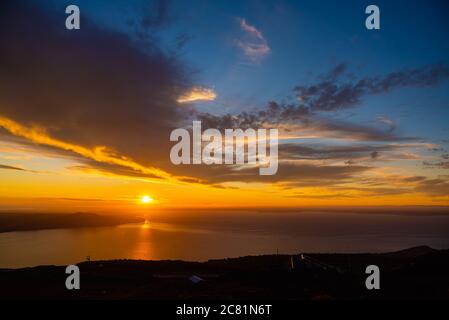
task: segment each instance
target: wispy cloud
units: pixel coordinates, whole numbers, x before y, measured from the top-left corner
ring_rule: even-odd
[[[377,121],[389,127],[390,131],[391,131],[395,130],[396,126],[396,123],[391,119],[387,117],[382,115],[377,117]]]
[[[430,162],[425,161],[424,160],[423,165],[426,167],[430,168],[434,168],[449,169],[449,161]]]
[[[216,92],[212,89],[199,86],[195,86],[189,90],[181,95],[177,100],[178,103],[188,103],[198,101],[211,101],[215,100],[217,96]]]
[[[326,75],[320,77],[320,81],[309,85],[300,85],[295,88],[296,95],[302,106],[314,111],[334,111],[354,107],[361,104],[363,98],[369,95],[376,95],[390,92],[396,89],[405,88],[418,88],[434,86],[445,80],[449,79],[449,67],[443,63],[439,63],[424,66],[413,69],[403,70],[387,74],[383,76],[366,77],[357,79],[350,81],[346,81],[341,77],[345,75],[346,65],[342,64],[338,65]]]
[[[227,114],[219,116],[208,114],[199,114],[200,119],[205,122],[205,126],[230,128],[231,127],[254,127],[268,125],[295,124],[302,129],[307,128],[322,132],[350,134],[352,139],[361,140],[380,140],[384,141],[401,140],[413,140],[417,137],[399,137],[394,134],[396,124],[389,118],[382,116],[376,119],[388,127],[388,131],[336,119],[328,118],[324,114],[330,115],[341,110],[360,106],[367,96],[380,94],[407,87],[418,88],[435,86],[449,79],[449,66],[442,63],[427,65],[413,69],[403,70],[384,75],[347,80],[343,79],[347,68],[345,64],[338,65],[327,73],[318,77],[318,81],[304,85],[298,85],[293,89],[299,101],[288,103],[272,101],[263,108],[250,113],[246,111],[236,115]]]
[[[6,165],[0,164],[0,169],[14,170],[21,171],[28,171],[24,169],[23,168],[17,167]]]
[[[128,158],[122,155],[119,155],[110,149],[104,146],[98,146],[91,149],[83,146],[69,143],[51,137],[46,133],[44,128],[27,128],[12,120],[0,116],[0,127],[3,128],[12,134],[16,136],[22,137],[36,143],[57,148],[75,153],[89,159],[102,163],[110,164],[132,169],[138,172],[150,175],[155,178],[168,178],[171,176],[164,171],[154,168],[143,166]]]
[[[37,171],[25,169],[20,167],[7,165],[1,164],[0,165],[0,169],[10,170],[26,172],[33,173],[37,173]]]
[[[262,58],[266,56],[271,50],[266,40],[263,35],[256,27],[251,25],[247,23],[245,19],[239,17],[238,21],[241,29],[244,33],[244,36],[236,42],[238,47],[242,49],[244,53],[252,62],[256,63],[260,62]]]

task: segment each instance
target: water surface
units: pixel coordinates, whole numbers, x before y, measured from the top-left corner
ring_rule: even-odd
[[[449,248],[449,216],[408,216],[392,215],[330,214],[313,213],[315,214],[280,215],[238,215],[190,218],[171,223],[154,221],[146,224],[130,224],[112,227],[63,229],[0,233],[0,268],[12,268],[41,265],[65,265],[85,261],[88,255],[93,260],[118,259],[178,259],[194,261],[203,261],[209,259],[278,253],[319,252],[381,252],[398,250],[419,245],[426,245],[436,248]]]

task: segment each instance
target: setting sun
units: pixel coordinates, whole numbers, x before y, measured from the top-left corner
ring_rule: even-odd
[[[150,203],[154,200],[152,198],[146,195],[142,197],[141,200],[142,203]]]

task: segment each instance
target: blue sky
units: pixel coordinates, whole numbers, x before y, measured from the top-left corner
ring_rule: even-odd
[[[448,24],[445,15],[449,6],[446,1],[375,1],[381,11],[381,31],[368,31],[364,24],[366,16],[364,10],[370,1],[325,1],[168,1],[166,14],[172,19],[159,33],[167,48],[173,47],[177,36],[186,35],[189,39],[180,53],[183,60],[198,72],[195,76],[198,83],[214,88],[219,95],[213,106],[209,103],[200,106],[211,112],[234,111],[262,106],[269,100],[287,100],[295,97],[292,91],[294,86],[312,81],[315,76],[324,73],[337,63],[346,62],[356,75],[378,75],[437,62],[449,60],[449,43],[447,39]],[[376,97],[356,112],[363,115],[389,114],[396,117],[401,117],[400,105],[410,102],[410,108],[417,113],[431,109],[436,112],[432,121],[444,121],[442,116],[447,116],[448,89],[447,84],[438,88],[425,89],[415,92],[408,90]],[[89,14],[98,25],[127,31],[127,19],[138,19],[142,14],[141,6],[149,1],[65,1],[79,4],[83,13]],[[237,18],[242,18],[262,33],[270,48],[270,53],[257,64],[249,62],[233,41],[242,35]],[[63,7],[63,3],[58,1],[56,6]]]
[[[165,7],[164,13],[169,19],[157,33],[166,50],[174,50],[177,37],[184,36],[189,40],[177,53],[195,72],[194,79],[200,84],[214,89],[219,97],[212,103],[196,103],[199,109],[214,113],[249,111],[264,107],[268,101],[295,101],[293,89],[296,85],[309,83],[338,63],[347,63],[351,73],[361,76],[374,76],[439,62],[449,63],[449,42],[447,38],[449,27],[446,17],[449,7],[448,1],[348,1],[285,1],[208,1],[204,0],[176,1],[115,0],[103,1],[74,0],[60,1],[49,0],[47,4],[62,11],[67,4],[78,4],[82,12],[100,26],[128,33],[134,32],[128,23],[132,20],[140,20],[144,14],[157,17],[160,4]],[[358,108],[331,115],[340,118],[349,118],[363,122],[373,121],[379,116],[390,117],[401,124],[401,129],[408,133],[418,130],[435,139],[444,140],[449,134],[449,129],[446,123],[449,115],[449,83],[417,90],[407,88],[365,99]],[[234,42],[243,35],[237,19],[242,19],[262,33],[270,49],[269,53],[256,63],[250,62]],[[365,7],[370,4],[376,4],[381,10],[381,30],[368,31],[365,27]]]
[[[197,83],[214,89],[218,96],[216,101],[196,104],[198,109],[214,113],[235,113],[262,108],[270,101],[290,102],[296,99],[293,89],[296,85],[311,83],[338,63],[346,63],[351,73],[359,77],[381,75],[440,62],[449,63],[449,42],[447,38],[449,27],[446,17],[449,7],[448,1],[330,1],[209,1],[203,0],[181,1],[147,1],[143,0],[125,1],[79,1],[55,1],[50,3],[61,11],[67,3],[79,4],[83,14],[87,14],[98,25],[128,33],[134,32],[127,23],[131,20],[140,20],[145,13],[156,17],[160,5],[164,5],[167,21],[157,33],[166,50],[174,50],[177,36],[185,36],[188,40],[178,54],[195,72],[194,77]],[[407,135],[427,137],[441,143],[449,136],[447,121],[449,114],[449,82],[440,85],[417,90],[406,88],[364,99],[358,107],[327,116],[370,124],[380,117],[387,117],[398,123],[398,130]],[[237,19],[242,19],[262,33],[270,49],[269,53],[256,63],[249,60],[234,42],[243,35]],[[370,4],[376,4],[381,10],[381,30],[366,30],[365,25],[365,7]]]

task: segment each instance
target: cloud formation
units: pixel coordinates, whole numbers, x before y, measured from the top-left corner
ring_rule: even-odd
[[[66,30],[59,13],[26,1],[6,1],[1,4],[0,17],[0,67],[0,126],[12,134],[37,143],[68,151],[87,159],[106,164],[130,168],[138,172],[161,178],[171,176],[157,165],[166,161],[170,146],[168,139],[169,132],[191,114],[190,108],[179,108],[177,98],[191,86],[184,68],[175,58],[162,50],[157,42],[153,41],[142,48],[128,35],[100,28],[84,17],[82,29],[75,31]],[[157,32],[154,24],[151,32]]]
[[[353,139],[362,140],[394,141],[403,140],[414,140],[418,137],[400,137],[395,134],[396,125],[392,120],[384,116],[377,117],[380,123],[387,125],[387,131],[370,126],[366,126],[326,117],[326,113],[359,106],[367,95],[371,95],[385,93],[405,87],[423,87],[434,86],[449,78],[449,67],[442,63],[423,66],[418,68],[389,73],[384,76],[366,77],[359,79],[352,77],[347,77],[347,64],[340,64],[331,69],[328,73],[318,76],[318,82],[307,85],[295,86],[294,91],[298,99],[297,103],[282,103],[274,101],[269,102],[264,108],[250,112],[244,112],[234,115],[229,114],[221,115],[216,115],[208,113],[201,113],[197,115],[203,122],[206,127],[223,128],[243,128],[292,124],[302,129],[307,128],[317,131],[346,136],[350,135]]]
[[[423,164],[426,167],[432,168],[436,168],[449,169],[449,161],[445,161],[433,162],[424,161]]]
[[[216,92],[212,89],[199,86],[194,86],[180,96],[177,100],[177,102],[182,103],[189,103],[197,101],[211,101],[215,100],[217,96]]]
[[[204,127],[224,129],[227,128],[246,128],[269,127],[277,127],[286,131],[295,131],[306,136],[311,134],[317,137],[325,137],[340,138],[364,141],[407,141],[416,140],[418,137],[402,137],[397,135],[391,128],[384,130],[368,125],[363,125],[328,117],[324,117],[312,111],[307,107],[290,104],[279,103],[272,101],[265,108],[251,112],[244,112],[234,115],[230,114],[218,115],[207,113],[197,113],[197,117],[202,121]]]
[[[280,146],[280,154],[283,159],[288,159],[321,160],[339,160],[344,159],[344,160],[367,159],[378,159],[383,152],[387,153],[412,147],[414,145],[404,144],[394,144],[372,145],[345,145],[341,146],[323,145],[308,145],[304,143],[300,144],[285,143]]]
[[[300,100],[291,103],[271,102],[259,110],[223,115],[198,112],[191,102],[215,100],[217,94],[211,89],[193,85],[185,66],[173,55],[163,49],[156,39],[159,28],[165,25],[168,18],[165,2],[161,1],[155,15],[146,17],[140,26],[145,29],[145,42],[136,42],[130,35],[100,28],[84,17],[82,29],[74,32],[66,30],[59,14],[28,2],[29,1],[2,1],[0,10],[0,127],[11,135],[28,143],[44,146],[53,152],[76,159],[77,165],[69,169],[86,172],[90,170],[126,176],[191,183],[202,183],[219,187],[223,184],[236,182],[273,184],[285,188],[319,187],[336,188],[344,184],[356,183],[373,170],[371,164],[361,163],[357,160],[384,161],[384,154],[409,148],[408,142],[414,141],[417,137],[405,137],[396,133],[394,122],[386,118],[378,118],[387,128],[364,125],[329,117],[330,112],[358,106],[367,95],[385,93],[401,87],[422,87],[435,85],[448,78],[448,67],[442,64],[431,65],[375,77],[345,80],[348,66],[341,64],[322,75],[313,84],[297,86],[294,91]],[[173,166],[169,159],[169,151],[173,144],[168,139],[172,130],[190,123],[192,119],[202,120],[203,129],[279,127],[285,134],[344,140],[347,144],[364,141],[360,146],[301,145],[290,143],[280,145],[281,160],[277,175],[261,177],[256,167],[218,166]],[[252,61],[258,61],[269,53],[270,49],[262,33],[242,19],[238,21],[245,35],[240,46]],[[443,194],[447,188],[447,182],[441,178],[432,180],[427,179],[405,182],[414,184],[414,190]],[[21,169],[0,164],[0,169],[17,170]],[[339,163],[317,163],[326,160],[344,160]],[[383,186],[376,186],[378,193],[389,191]],[[345,191],[334,189],[341,195]]]
[[[438,63],[413,69],[390,73],[384,76],[368,77],[351,80],[342,80],[347,66],[343,64],[338,65],[318,82],[311,85],[301,85],[295,87],[295,92],[300,102],[300,107],[308,109],[312,111],[333,111],[353,107],[361,103],[364,96],[385,93],[389,92],[395,89],[407,87],[426,87],[435,85],[449,78],[449,67],[442,63]]]
[[[269,53],[271,49],[268,44],[262,33],[254,26],[248,24],[246,20],[242,18],[238,18],[238,22],[241,29],[244,33],[242,38],[236,41],[237,46],[241,48],[246,56],[253,62],[257,63]]]
[[[6,165],[0,164],[0,169],[12,170],[23,171],[28,171],[22,168],[18,167],[17,167]]]

